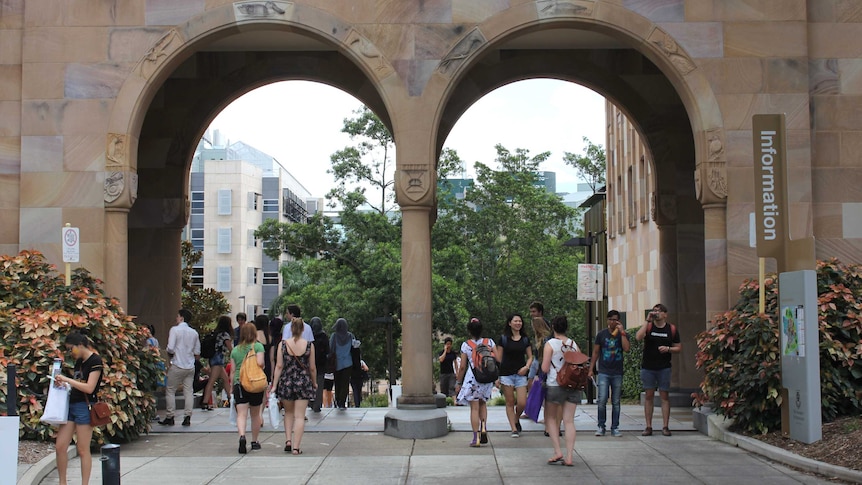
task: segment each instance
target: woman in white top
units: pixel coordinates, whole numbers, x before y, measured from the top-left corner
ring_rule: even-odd
[[[579,351],[577,344],[566,336],[568,324],[566,316],[557,316],[552,321],[553,337],[545,343],[542,354],[542,371],[547,374],[546,386],[547,392],[545,403],[545,418],[547,427],[554,450],[554,456],[548,460],[549,465],[562,462],[565,466],[573,466],[573,456],[576,434],[574,420],[577,404],[581,402],[582,391],[559,387],[556,378],[558,369],[563,365],[563,345]],[[562,453],[560,445],[560,421],[564,423],[565,429],[566,451]]]
[[[470,404],[471,410],[471,425],[473,432],[473,439],[468,446],[477,447],[488,442],[486,423],[487,419],[487,409],[486,402],[490,399],[494,383],[480,383],[476,381],[471,367],[473,349],[483,341],[481,337],[483,328],[481,322],[476,318],[472,318],[467,327],[468,333],[472,336],[471,340],[462,343],[460,357],[461,361],[456,378],[456,386],[457,402],[462,405]],[[493,351],[495,346],[494,340],[486,339],[488,347]]]

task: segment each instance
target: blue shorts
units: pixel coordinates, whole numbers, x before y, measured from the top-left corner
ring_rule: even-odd
[[[208,360],[210,366],[224,366],[225,362],[224,361],[224,354],[222,353],[216,353],[213,357]]]
[[[578,404],[582,403],[582,391],[556,386],[546,386],[547,392],[545,401],[557,404],[563,404],[567,402]]]
[[[668,368],[656,370],[645,369],[641,368],[641,375],[642,385],[644,390],[653,390],[657,388],[660,391],[669,391],[671,378],[671,368]]]
[[[500,376],[500,384],[513,387],[517,388],[520,387],[527,387],[527,377],[517,374],[512,375]]]
[[[86,402],[83,401],[79,402],[73,402],[69,404],[68,421],[76,424],[77,425],[90,425],[91,422],[89,406]]]

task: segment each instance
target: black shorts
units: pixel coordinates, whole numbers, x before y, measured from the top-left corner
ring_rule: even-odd
[[[259,406],[263,403],[264,392],[256,393],[250,393],[242,389],[241,384],[234,384],[233,391],[233,395],[235,399],[235,404],[248,404],[251,406]]]
[[[334,380],[332,379],[326,379],[325,377],[324,382],[324,390],[328,391],[332,391],[334,386]]]

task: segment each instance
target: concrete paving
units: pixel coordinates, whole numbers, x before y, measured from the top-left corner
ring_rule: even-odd
[[[578,483],[663,484],[682,483],[729,484],[831,483],[824,479],[795,470],[694,431],[691,408],[673,408],[671,423],[672,437],[663,437],[659,431],[650,437],[642,437],[643,419],[641,406],[624,406],[621,421],[622,438],[595,437],[596,405],[581,405],[576,416],[577,438],[573,468],[545,463],[553,454],[549,438],[543,436],[543,426],[526,419],[520,421],[524,430],[520,438],[512,438],[503,407],[489,407],[489,444],[470,449],[469,408],[447,407],[452,432],[443,437],[424,440],[403,440],[383,435],[383,423],[387,408],[366,408],[310,412],[300,456],[283,453],[284,433],[265,422],[260,438],[262,449],[238,455],[236,429],[230,425],[226,408],[208,412],[195,410],[191,427],[153,425],[153,433],[134,442],[121,445],[122,484],[208,484],[244,482],[302,484],[435,484],[466,480],[476,484],[535,483],[561,479]],[[80,461],[76,458],[70,461],[69,483],[80,483]],[[58,484],[56,469],[52,469],[31,484]],[[95,453],[91,483],[102,483],[101,465]],[[661,419],[658,409],[653,420],[658,429]]]

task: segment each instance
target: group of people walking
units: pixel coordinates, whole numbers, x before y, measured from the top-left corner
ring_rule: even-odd
[[[538,301],[529,305],[534,342],[524,333],[524,318],[519,314],[509,315],[498,341],[483,337],[483,324],[473,317],[466,326],[469,339],[460,344],[460,354],[453,351],[452,338],[445,338],[443,352],[439,355],[441,392],[454,397],[457,405],[470,405],[473,436],[468,446],[477,447],[488,442],[487,423],[487,403],[496,384],[505,398],[506,413],[513,438],[518,438],[523,430],[519,422],[526,405],[528,383],[539,382],[546,394],[544,400],[545,435],[549,437],[554,453],[547,463],[572,466],[576,434],[574,419],[578,404],[583,400],[583,390],[559,385],[557,375],[564,365],[564,353],[570,351],[581,352],[576,343],[567,336],[568,321],[566,316],[558,316],[549,321],[544,318],[544,306]],[[641,366],[641,379],[645,393],[644,413],[646,425],[642,436],[652,436],[652,419],[655,390],[659,389],[663,421],[662,434],[670,437],[669,420],[670,404],[669,399],[671,355],[682,350],[676,327],[667,322],[667,307],[657,303],[650,312],[646,323],[637,331],[636,339],[644,341],[644,354]],[[598,424],[596,436],[605,436],[607,429],[607,403],[609,396],[612,402],[611,436],[623,436],[619,429],[624,353],[629,351],[631,344],[618,311],[612,310],[607,313],[607,328],[599,332],[594,339],[588,375],[598,390]],[[476,378],[478,361],[474,355],[481,346],[491,347],[498,365],[499,379],[495,382],[483,382]],[[561,444],[561,436],[565,436],[565,449]]]

